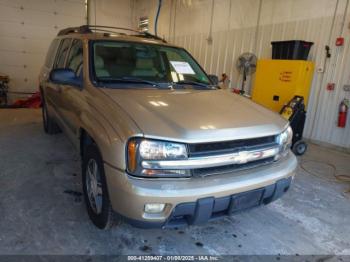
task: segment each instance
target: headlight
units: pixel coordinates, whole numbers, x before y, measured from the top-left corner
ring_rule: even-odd
[[[182,144],[169,142],[165,142],[148,140],[144,140],[140,142],[139,148],[140,156],[144,159],[154,160],[171,159],[182,159],[187,158],[187,153],[186,146]]]
[[[138,138],[129,140],[127,147],[127,171],[132,175],[142,177],[147,177],[151,178],[160,177],[190,177],[190,170],[175,170],[153,169],[142,168],[142,160],[174,160],[185,159],[188,157],[187,150],[186,146],[184,144],[169,142],[153,140]]]
[[[289,125],[288,128],[284,131],[277,137],[277,141],[280,146],[280,156],[286,156],[288,153],[289,148],[290,148],[292,143],[293,133],[292,129]]]

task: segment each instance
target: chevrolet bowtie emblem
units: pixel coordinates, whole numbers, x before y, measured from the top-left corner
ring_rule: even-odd
[[[235,160],[236,160],[238,164],[243,164],[248,162],[249,158],[248,158],[250,154],[246,151],[240,151],[236,157],[235,155]]]

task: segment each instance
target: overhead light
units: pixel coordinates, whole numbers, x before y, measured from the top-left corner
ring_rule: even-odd
[[[150,104],[157,107],[160,106],[156,101],[149,101]]]
[[[149,101],[150,104],[156,107],[162,106],[165,107],[169,105],[163,101]]]
[[[204,126],[200,126],[200,129],[208,130],[209,129],[216,129],[216,127],[212,125],[202,125]]]

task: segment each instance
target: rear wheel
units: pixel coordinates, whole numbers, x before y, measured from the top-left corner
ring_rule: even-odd
[[[293,145],[292,150],[296,155],[302,155],[306,152],[307,148],[307,144],[303,141],[302,140],[298,141]]]
[[[42,110],[43,126],[45,133],[50,134],[56,134],[61,132],[60,128],[58,126],[54,120],[50,117],[45,100],[43,98],[42,103]]]
[[[96,145],[94,144],[86,145],[83,156],[82,177],[82,181],[84,197],[88,214],[91,220],[95,226],[101,229],[108,229],[114,226],[119,221],[113,211],[109,198],[106,180],[104,170],[102,158]]]

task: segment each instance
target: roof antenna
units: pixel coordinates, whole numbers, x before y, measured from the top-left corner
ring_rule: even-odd
[[[154,25],[155,29],[154,28],[155,32],[155,36],[159,35],[157,33],[158,29],[157,31],[158,20],[162,4],[162,0],[159,0],[157,12],[155,20],[155,27]]]

